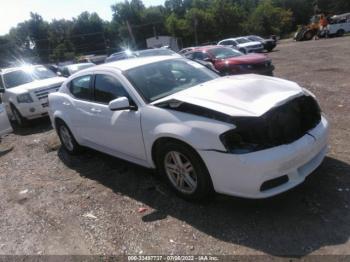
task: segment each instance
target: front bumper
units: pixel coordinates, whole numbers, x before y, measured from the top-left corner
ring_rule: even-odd
[[[273,76],[273,72],[275,68],[274,65],[271,64],[270,66],[258,68],[249,69],[247,68],[241,70],[240,74],[257,74],[269,76]]]
[[[48,103],[47,98],[44,102],[43,100],[37,102],[29,103],[20,103],[16,105],[16,107],[24,118],[29,119],[34,119],[46,116],[48,115]]]
[[[274,42],[266,42],[264,45],[264,49],[269,50],[269,49],[272,50],[273,49],[278,45]]]
[[[247,48],[247,52],[250,53],[261,53],[265,50],[264,49],[263,47],[259,48]]]
[[[327,120],[323,116],[321,121],[309,134],[290,144],[247,154],[239,155],[214,151],[198,151],[207,167],[211,176],[214,188],[216,192],[230,195],[256,199],[270,197],[286,191],[296,186],[304,181],[306,177],[316,169],[320,165],[327,153],[328,148],[327,144],[329,129]],[[261,187],[265,182],[285,175],[288,176],[289,181],[267,190],[262,191]]]

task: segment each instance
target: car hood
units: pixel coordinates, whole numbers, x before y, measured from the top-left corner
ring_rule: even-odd
[[[239,44],[237,45],[239,48],[244,47],[249,47],[258,45],[262,45],[261,44],[260,42],[253,41],[255,42],[251,42]]]
[[[61,85],[66,79],[67,78],[59,77],[54,77],[50,78],[41,80],[36,80],[32,82],[22,85],[12,88],[8,89],[9,92],[20,94],[19,93],[29,92],[46,87],[52,87],[57,85]]]
[[[153,104],[156,104],[172,100],[175,100],[217,111],[230,116],[259,117],[271,109],[284,103],[294,98],[303,94],[303,90],[300,86],[293,82],[277,78],[251,74],[246,75],[230,76],[218,78],[182,91],[153,102]]]
[[[253,54],[244,55],[236,57],[229,58],[224,60],[226,63],[226,61],[230,64],[249,64],[262,63],[269,60],[265,55],[260,54],[256,54],[252,53]]]

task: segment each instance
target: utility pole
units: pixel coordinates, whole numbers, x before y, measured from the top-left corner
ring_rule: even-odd
[[[198,46],[198,36],[197,31],[198,21],[196,15],[194,15],[194,22],[193,20],[194,24],[194,31],[195,45]]]
[[[126,20],[126,22],[129,34],[130,37],[134,46],[136,46],[136,43],[135,38],[133,34],[133,32],[128,20]]]
[[[153,25],[153,33],[155,38],[157,38],[157,32],[156,27],[157,26]]]

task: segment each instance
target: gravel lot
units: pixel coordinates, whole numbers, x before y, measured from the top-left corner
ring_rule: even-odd
[[[350,37],[303,42],[282,41],[275,52],[269,54],[276,67],[275,75],[295,81],[308,88],[317,95],[324,111],[331,123],[330,152],[322,165],[300,187],[272,199],[253,201],[217,195],[213,200],[203,203],[190,203],[176,197],[152,171],[93,151],[88,151],[78,157],[70,157],[61,150],[56,135],[47,119],[33,122],[30,127],[17,130],[2,140],[0,148],[14,147],[11,151],[0,153],[0,254],[177,254],[266,254],[276,256],[303,256],[311,254],[350,254],[350,139],[350,70],[349,66],[350,50]],[[141,208],[146,208],[145,212],[139,212]]]

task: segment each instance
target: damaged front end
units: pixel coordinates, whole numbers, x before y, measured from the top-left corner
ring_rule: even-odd
[[[237,127],[220,135],[220,139],[228,153],[240,154],[244,154],[262,150],[294,142],[306,134],[320,123],[321,119],[321,111],[319,106],[314,97],[307,93],[291,100],[279,106],[273,108],[261,116],[257,117],[233,117],[207,108],[176,100],[170,100],[156,104],[156,106],[185,113],[191,114],[216,120],[233,124]]]
[[[228,152],[232,153],[243,154],[253,152],[291,143],[297,140],[309,132],[308,131],[316,127],[321,122],[321,110],[316,100],[312,96],[304,95],[296,98],[280,106],[276,107],[259,117],[250,117],[234,118],[234,124],[238,127],[219,136]]]

